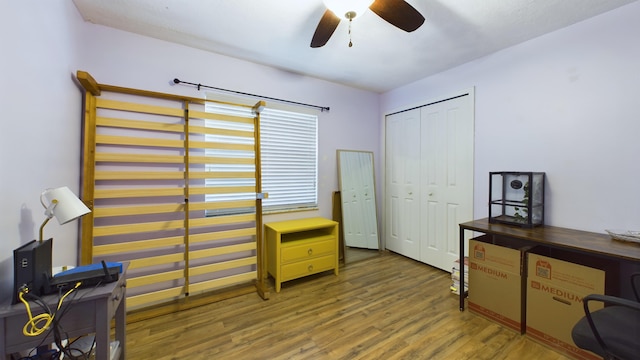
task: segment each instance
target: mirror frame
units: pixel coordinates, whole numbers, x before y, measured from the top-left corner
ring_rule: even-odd
[[[371,163],[371,178],[373,186],[373,203],[374,207],[373,212],[375,216],[374,222],[376,227],[377,247],[378,253],[381,249],[381,243],[380,228],[377,197],[377,186],[375,176],[375,172],[374,153],[371,151],[347,150],[338,149],[336,152],[338,172],[338,184],[340,195],[340,210],[342,215],[340,220],[342,233],[344,230],[344,210],[342,198],[344,191],[342,183],[343,181],[343,173],[345,173],[345,169],[343,169],[343,162],[341,158],[343,154],[364,154],[369,155]],[[344,262],[347,263],[347,250],[346,237],[342,244],[344,256]]]

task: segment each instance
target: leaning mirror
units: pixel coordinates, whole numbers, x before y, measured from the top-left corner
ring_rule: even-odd
[[[351,261],[377,254],[379,247],[379,241],[375,185],[373,153],[366,151],[337,150],[338,173],[342,219],[341,225],[344,239],[345,251],[345,261]]]

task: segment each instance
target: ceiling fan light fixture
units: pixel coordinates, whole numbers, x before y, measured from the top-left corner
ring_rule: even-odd
[[[323,0],[326,7],[330,10],[337,16],[341,18],[346,18],[350,20],[360,16],[366,9],[373,4],[374,0]]]

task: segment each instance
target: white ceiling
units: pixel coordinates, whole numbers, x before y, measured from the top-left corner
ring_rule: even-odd
[[[407,33],[392,26],[369,10],[353,22],[352,31],[353,47],[349,48],[348,21],[342,21],[327,44],[320,48],[310,48],[310,41],[317,25],[325,10],[322,0],[72,0],[85,20],[94,23],[189,46],[294,72],[377,92],[384,92],[481,57],[499,50],[575,23],[638,0],[406,0],[426,18],[424,25],[413,33]]]

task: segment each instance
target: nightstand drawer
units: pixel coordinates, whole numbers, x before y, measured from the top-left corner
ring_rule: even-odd
[[[282,263],[288,263],[293,261],[297,261],[322,255],[326,255],[335,253],[336,241],[334,240],[327,240],[323,241],[290,246],[282,246],[281,251],[281,259]]]
[[[329,255],[320,257],[285,265],[282,265],[282,281],[285,281],[297,278],[332,269],[335,267],[335,255]]]

